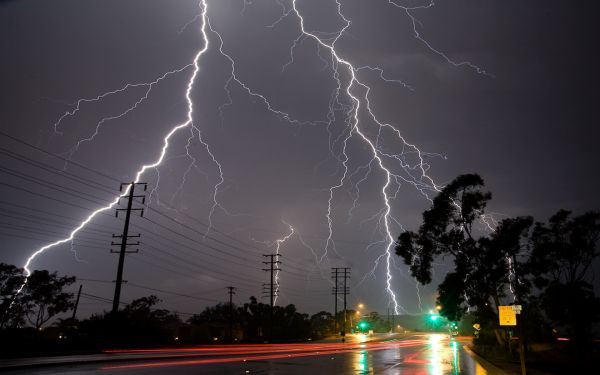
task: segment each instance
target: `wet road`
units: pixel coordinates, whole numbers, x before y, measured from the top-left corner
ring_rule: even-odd
[[[38,367],[7,371],[12,374],[103,374],[107,375],[154,374],[295,374],[307,375],[328,374],[388,374],[421,375],[466,374],[483,375],[488,373],[483,367],[472,359],[462,348],[463,342],[440,334],[422,334],[399,338],[392,336],[379,337],[375,339],[359,335],[350,337],[346,343],[333,342],[323,343],[246,345],[211,346],[183,349],[170,349],[131,351],[114,351],[106,353],[104,359],[120,359],[97,363],[77,364],[47,367]]]

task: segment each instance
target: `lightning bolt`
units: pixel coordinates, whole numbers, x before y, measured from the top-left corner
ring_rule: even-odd
[[[202,25],[201,32],[204,45],[196,54],[193,61],[193,71],[188,82],[185,95],[188,106],[187,117],[185,121],[175,126],[168,132],[164,138],[162,147],[158,156],[153,163],[144,165],[136,172],[134,182],[139,182],[143,174],[149,169],[157,168],[163,161],[170,143],[171,138],[177,133],[183,129],[193,127],[193,103],[191,98],[191,94],[194,84],[196,78],[200,69],[199,65],[199,61],[202,55],[208,50],[209,42],[206,31],[207,19],[207,7],[206,0],[200,1]],[[127,196],[132,185],[127,185],[129,186],[109,204],[94,211],[90,214],[74,229],[70,233],[68,237],[56,241],[43,246],[38,249],[27,258],[24,268],[26,277],[31,275],[30,265],[37,257],[48,250],[65,243],[72,241],[79,232],[98,215],[113,208],[119,201],[123,197]],[[122,91],[131,86],[130,83],[121,89],[116,91],[103,94],[97,98],[101,98]],[[18,294],[22,291],[26,284],[27,278],[19,289]],[[82,103],[86,100],[81,100],[77,103]],[[58,126],[62,118],[55,125]],[[70,112],[75,112],[78,108]],[[150,87],[150,84],[145,85]]]
[[[392,288],[392,248],[395,242],[391,229],[394,224],[401,225],[392,215],[392,203],[399,191],[401,184],[413,185],[426,199],[431,200],[428,194],[442,190],[428,174],[429,165],[425,159],[442,155],[423,152],[415,145],[408,142],[394,125],[379,120],[372,109],[370,99],[371,87],[362,79],[363,75],[374,74],[382,81],[399,85],[412,91],[413,87],[402,80],[387,77],[383,68],[372,65],[356,66],[338,50],[336,44],[344,36],[352,22],[343,14],[341,0],[336,0],[337,14],[345,25],[333,33],[308,30],[297,0],[290,0],[288,7],[282,0],[275,0],[282,10],[282,16],[267,27],[273,28],[290,16],[298,20],[299,34],[290,48],[290,59],[282,68],[283,72],[294,60],[294,50],[301,42],[312,41],[316,45],[318,57],[324,62],[324,69],[331,68],[336,87],[331,94],[329,110],[325,120],[311,121],[296,119],[289,113],[275,108],[265,96],[248,86],[236,73],[235,59],[225,51],[223,37],[211,26],[208,14],[207,0],[199,0],[200,14],[183,26],[180,33],[197,20],[201,20],[201,31],[203,46],[196,53],[192,63],[165,73],[153,81],[127,84],[118,89],[90,98],[80,99],[72,104],[75,108],[66,112],[52,125],[58,134],[63,121],[79,112],[82,105],[100,101],[109,96],[121,94],[133,88],[145,88],[144,94],[124,111],[104,117],[97,122],[93,134],[79,141],[69,152],[69,158],[74,154],[82,143],[92,141],[106,122],[122,118],[134,110],[146,100],[155,86],[168,77],[192,69],[185,92],[187,104],[187,116],[185,121],[176,125],[164,136],[162,148],[154,161],[139,168],[135,175],[134,182],[139,182],[143,174],[150,169],[157,173],[157,182],[152,193],[156,192],[160,176],[158,168],[163,163],[172,137],[186,129],[190,131],[185,150],[188,157],[191,161],[183,176],[182,184],[174,196],[182,189],[191,170],[199,168],[190,150],[192,142],[200,143],[217,169],[219,178],[214,186],[207,235],[212,226],[212,217],[217,209],[230,214],[217,200],[221,187],[225,181],[223,169],[208,143],[204,140],[201,129],[194,123],[194,108],[191,95],[200,68],[199,61],[209,47],[209,33],[218,37],[218,51],[231,64],[230,77],[223,86],[229,100],[218,108],[223,120],[225,108],[232,104],[231,85],[236,84],[247,94],[259,100],[267,110],[282,120],[293,125],[310,125],[325,124],[329,137],[330,154],[339,162],[340,173],[336,183],[328,188],[327,210],[325,215],[328,233],[322,253],[318,258],[321,263],[328,255],[329,251],[337,252],[333,238],[333,202],[337,192],[347,185],[359,171],[351,172],[350,142],[358,141],[369,151],[370,161],[358,169],[366,171],[355,185],[353,205],[349,212],[350,218],[360,199],[359,185],[378,172],[385,178],[380,190],[383,207],[376,215],[379,219],[379,228],[383,235],[383,252],[376,258],[374,270],[382,262],[385,267],[385,288],[396,315],[402,309]],[[92,212],[65,238],[40,247],[28,258],[24,267],[27,276],[31,275],[30,264],[41,254],[50,249],[73,240],[78,233],[99,214],[113,208],[129,192],[129,186],[109,204]],[[483,75],[489,75],[486,71],[469,61],[455,61],[423,39],[418,30],[420,23],[412,13],[413,10],[431,8],[434,2],[416,7],[406,7],[389,0],[389,4],[403,10],[411,21],[415,38],[422,42],[430,51],[440,56],[453,66],[459,67],[466,66]],[[402,145],[400,153],[388,151],[383,141],[384,133],[388,134]],[[332,127],[336,120],[336,113],[341,111],[344,115],[344,129],[335,137]],[[290,230],[289,234],[276,241],[276,253],[280,254],[279,247],[295,233],[294,228],[286,223]],[[243,0],[242,16],[253,1]],[[328,53],[328,60],[322,56],[322,52]],[[340,152],[334,152],[336,145],[340,146]],[[279,288],[279,270],[277,273],[277,288]],[[316,259],[318,254],[309,246]]]
[[[294,50],[304,39],[313,39],[317,44],[319,58],[321,49],[329,50],[337,86],[332,96],[328,118],[327,127],[330,137],[330,151],[333,155],[333,145],[342,138],[342,157],[335,157],[341,161],[343,171],[338,183],[330,187],[326,216],[328,228],[328,235],[319,263],[326,258],[330,249],[337,253],[335,243],[332,239],[333,231],[332,209],[335,191],[341,189],[345,184],[348,173],[349,156],[346,152],[349,140],[356,134],[366,142],[372,152],[373,157],[370,163],[375,162],[385,174],[387,180],[381,190],[385,207],[382,215],[387,241],[384,255],[386,266],[386,289],[394,305],[397,314],[399,306],[391,286],[392,277],[390,268],[391,248],[394,242],[390,227],[391,215],[390,200],[396,197],[399,187],[399,181],[408,182],[417,188],[430,201],[427,191],[440,191],[440,189],[426,173],[429,167],[423,158],[431,154],[423,153],[414,145],[407,142],[396,128],[389,124],[379,121],[371,109],[369,98],[370,87],[358,79],[358,73],[363,70],[375,71],[383,81],[398,83],[412,91],[412,87],[400,80],[386,78],[381,67],[364,66],[355,68],[349,61],[341,57],[335,47],[336,42],[342,37],[351,23],[341,12],[341,3],[336,0],[338,14],[346,25],[336,33],[328,33],[310,32],[306,30],[303,17],[298,9],[296,0],[292,0],[290,10],[278,0],[278,3],[282,8],[282,16],[268,27],[272,28],[293,13],[299,20],[301,32],[290,48],[290,60],[282,66],[282,73],[294,60]],[[223,39],[219,33],[210,27],[211,31],[217,35],[220,41],[219,52],[229,60],[231,67],[231,76],[224,88],[227,93],[228,101],[219,108],[222,119],[224,107],[232,104],[229,86],[233,80],[250,95],[259,98],[270,112],[293,124],[302,124],[307,123],[294,119],[287,113],[274,108],[265,96],[253,90],[240,80],[235,73],[235,60],[223,50]],[[379,138],[383,128],[391,129],[409,151],[408,153],[416,154],[419,161],[413,166],[406,162],[405,155],[393,155],[382,152],[379,146]],[[364,88],[364,105],[370,116],[379,128],[376,140],[372,140],[359,126],[358,116],[363,101],[351,91],[356,87]],[[330,128],[335,118],[334,104],[346,111],[346,123],[349,129],[332,142]],[[339,97],[342,86],[339,70],[340,65],[346,68],[351,77],[344,90],[353,103],[349,106],[340,103]],[[383,157],[397,159],[409,177],[397,175],[384,165]],[[396,191],[392,195],[388,191],[394,182],[397,186]],[[357,186],[357,197],[352,204],[355,208],[358,198],[358,183]],[[243,13],[249,3],[244,1]],[[413,24],[417,21],[409,12]],[[416,36],[425,42],[418,34],[415,27]],[[416,170],[420,177],[412,175]],[[455,63],[448,59],[457,66],[465,64]],[[432,50],[439,54],[438,50]]]
[[[84,143],[93,141],[99,133],[103,124],[110,121],[120,119],[124,117],[131,112],[138,108],[138,106],[148,99],[153,87],[170,76],[183,71],[193,66],[193,64],[189,64],[181,68],[166,72],[162,75],[153,81],[149,82],[131,84],[129,83],[122,87],[116,90],[106,92],[93,98],[86,98],[80,99],[73,103],[75,107],[73,110],[65,112],[53,125],[55,133],[62,135],[63,133],[58,129],[64,120],[77,114],[80,110],[82,104],[94,103],[102,100],[109,96],[125,92],[131,88],[142,87],[146,87],[144,94],[132,105],[120,113],[102,118],[96,124],[94,132],[90,135],[78,141],[67,153],[67,160],[71,160],[74,154],[78,151],[80,146]],[[69,164],[65,161],[65,168]]]
[[[385,175],[385,182],[381,189],[381,194],[384,204],[384,208],[381,215],[386,239],[384,252],[376,261],[376,265],[381,260],[385,261],[386,285],[386,290],[393,305],[395,314],[399,314],[400,306],[392,287],[391,258],[391,250],[395,241],[390,226],[392,208],[390,203],[394,196],[391,191],[397,179],[401,177],[385,164],[384,158],[389,158],[382,152],[378,143],[379,135],[375,140],[368,134],[367,125],[359,122],[359,115],[363,107],[377,129],[377,136],[385,129],[391,130],[407,149],[411,150],[418,157],[418,164],[411,166],[402,160],[401,167],[409,176],[402,178],[422,190],[426,189],[435,190],[440,189],[427,174],[427,167],[422,153],[415,145],[408,143],[397,129],[390,124],[379,121],[372,109],[369,98],[370,86],[360,80],[358,74],[366,67],[356,67],[348,60],[341,55],[336,48],[336,44],[351,25],[351,21],[344,16],[341,10],[342,6],[339,0],[336,0],[338,16],[346,23],[333,38],[325,38],[314,32],[308,31],[305,26],[305,21],[298,7],[297,0],[292,0],[292,9],[299,22],[302,35],[311,39],[329,53],[334,63],[334,77],[338,84],[337,93],[343,90],[352,103],[347,123],[349,128],[342,142],[341,160],[342,168],[341,176],[337,183],[330,187],[326,217],[328,226],[328,235],[321,260],[326,257],[329,249],[335,250],[335,245],[332,239],[333,230],[332,221],[332,203],[335,192],[344,185],[348,176],[348,163],[350,158],[347,151],[348,143],[351,138],[356,137],[364,143],[371,152],[371,162]],[[339,68],[344,68],[349,77],[343,88]],[[381,77],[383,77],[383,70],[379,70]],[[416,170],[418,177],[413,175]],[[362,89],[362,94],[357,93]]]
[[[293,51],[299,41],[306,37],[316,42],[319,48],[329,51],[334,66],[334,78],[338,84],[332,102],[339,103],[338,96],[342,89],[353,104],[347,110],[347,124],[349,129],[343,139],[340,159],[343,170],[337,184],[330,187],[326,217],[328,226],[328,235],[321,260],[326,257],[329,249],[336,251],[335,244],[332,240],[332,203],[335,191],[343,187],[348,176],[348,163],[350,158],[347,152],[348,141],[355,135],[366,144],[372,155],[368,172],[355,186],[358,197],[358,183],[369,177],[372,163],[385,175],[385,182],[381,189],[384,207],[381,217],[386,240],[384,253],[376,259],[374,269],[377,265],[382,258],[385,262],[386,290],[394,307],[396,315],[401,307],[392,288],[391,259],[391,249],[394,243],[390,225],[393,220],[391,213],[391,201],[396,198],[401,180],[411,184],[431,201],[428,192],[438,192],[442,190],[427,173],[429,167],[424,158],[428,155],[420,150],[416,145],[409,143],[393,125],[380,121],[372,109],[369,96],[371,87],[358,78],[361,70],[375,71],[383,81],[398,83],[411,90],[413,88],[400,80],[387,79],[382,68],[369,66],[356,67],[347,59],[341,56],[336,48],[336,44],[351,25],[351,21],[343,15],[340,1],[336,0],[338,16],[346,23],[333,37],[331,35],[323,36],[316,32],[308,31],[305,26],[305,21],[300,11],[296,0],[292,0],[292,10],[300,22],[301,36],[296,39],[290,50],[290,54],[293,62]],[[411,20],[415,37],[427,46],[429,50],[441,56],[449,63],[456,67],[467,66],[481,74],[488,75],[483,69],[468,61],[455,62],[442,52],[432,47],[430,43],[421,37],[417,28],[418,21],[410,11],[416,9],[425,9],[433,6],[433,1],[426,5],[412,8],[399,5],[390,0],[390,4],[403,9]],[[391,154],[385,152],[380,144],[380,136],[384,130],[391,131],[403,145],[403,154]],[[367,125],[359,122],[359,113],[363,107],[377,129],[377,135],[374,140],[368,133]],[[398,162],[405,175],[401,176],[385,164],[384,159],[392,159]],[[345,68],[346,72],[350,77],[343,89],[339,71],[340,66]],[[405,151],[417,157],[417,162],[412,165],[407,161]],[[358,198],[354,199],[350,214],[356,205]],[[281,18],[288,16],[286,9]],[[330,115],[334,114],[334,109],[330,107]],[[392,193],[394,183],[397,189]],[[360,88],[364,92],[359,95]]]
[[[397,3],[391,0],[387,0],[389,4],[397,8],[402,9],[411,21],[414,37],[427,47],[428,50],[444,59],[448,63],[456,67],[463,67],[465,66],[474,70],[478,73],[490,77],[494,77],[493,75],[487,72],[482,68],[469,61],[456,61],[452,59],[445,53],[433,47],[432,44],[421,36],[418,30],[418,26],[423,24],[413,15],[412,11],[420,9],[428,9],[434,7],[434,1],[430,0],[428,4],[412,7],[408,7]]]
[[[508,271],[508,288],[511,293],[513,298],[513,302],[516,302],[517,298],[514,289],[514,282],[521,283],[521,282],[516,275],[514,268],[513,259],[509,256],[505,258],[506,262]],[[499,224],[499,222],[495,215],[503,215],[498,213],[488,213],[490,214],[481,213],[479,216],[479,220],[482,224],[485,229],[491,232],[495,232]]]
[[[295,231],[292,225],[282,220],[283,223],[289,227],[289,233],[283,237],[275,241],[275,253],[277,256],[275,257],[276,261],[279,261],[279,256],[281,255],[280,250],[282,245],[290,238],[294,235]],[[280,270],[279,263],[275,263],[277,268],[275,272],[275,294],[274,303],[276,303],[278,297],[280,285]]]

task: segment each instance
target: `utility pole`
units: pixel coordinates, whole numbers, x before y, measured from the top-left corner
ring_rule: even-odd
[[[342,331],[342,336],[344,337],[346,332],[347,318],[347,296],[349,293],[349,291],[347,287],[347,279],[350,277],[349,272],[349,268],[344,268],[344,276],[343,290],[344,318],[344,327]]]
[[[78,291],[78,292],[75,304],[72,315],[72,321],[74,321],[76,316],[76,311],[77,313],[78,306],[80,299],[80,297],[82,289],[82,284],[80,284]]]
[[[142,185],[145,192],[147,188],[147,183],[138,183],[132,182],[130,183],[122,183],[120,186],[120,191],[123,191],[123,187],[128,185],[129,189],[127,197],[128,201],[126,209],[116,209],[116,218],[121,210],[126,212],[124,227],[122,235],[113,235],[112,237],[121,239],[121,243],[111,242],[111,246],[120,246],[119,257],[116,281],[114,297],[113,301],[112,314],[117,313],[120,301],[121,287],[123,280],[123,270],[125,255],[127,253],[137,253],[139,249],[132,251],[127,251],[127,246],[138,246],[141,242],[129,243],[128,238],[139,238],[141,234],[133,235],[129,235],[129,224],[132,211],[139,211],[141,216],[143,216],[143,208],[132,208],[134,199],[138,198],[142,198],[142,204],[145,204],[145,195],[135,195],[134,192],[136,185]],[[117,251],[111,250],[111,253],[116,253]],[[122,195],[120,198],[124,198]]]
[[[390,323],[390,310],[388,306],[387,311],[387,320],[388,332],[389,330],[391,334],[392,329]]]
[[[338,320],[337,313],[338,291],[338,273],[339,269],[337,268],[332,268],[332,278],[334,278],[334,286],[333,290],[334,300],[334,328],[337,335],[338,329]]]
[[[344,340],[345,335],[346,331],[347,319],[347,296],[349,293],[349,289],[347,286],[347,279],[350,278],[350,267],[332,267],[333,274],[332,276],[335,280],[335,285],[334,292],[335,298],[336,322],[337,324],[337,299],[339,294],[343,294],[343,304],[344,318],[343,325],[341,331],[342,340]],[[343,286],[341,292],[338,284],[339,278],[343,278]]]
[[[233,294],[235,294],[235,290],[236,288],[232,286],[229,286],[225,288],[227,288],[229,292],[229,339],[231,343],[233,340],[233,301],[232,303]]]
[[[269,337],[272,341],[273,335],[273,320],[274,298],[276,293],[275,290],[275,285],[274,272],[280,269],[278,264],[282,263],[278,259],[282,254],[263,254],[263,256],[269,260],[261,263],[268,265],[269,267],[262,270],[265,271],[270,272],[270,283],[262,285],[268,289],[270,298],[269,325]],[[277,268],[274,267],[277,266]]]

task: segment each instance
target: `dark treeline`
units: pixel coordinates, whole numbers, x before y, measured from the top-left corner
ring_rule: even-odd
[[[455,269],[448,273],[438,288],[437,302],[441,308],[440,313],[451,321],[459,321],[470,308],[470,318],[481,325],[474,343],[481,350],[503,350],[507,352],[520,352],[518,342],[525,352],[542,343],[557,345],[557,337],[562,336],[576,353],[593,352],[594,325],[600,320],[600,300],[594,292],[594,266],[598,266],[600,230],[600,212],[592,211],[576,215],[561,209],[546,222],[537,222],[530,216],[507,218],[497,222],[484,211],[492,195],[485,190],[482,178],[475,174],[461,175],[449,184],[435,197],[431,208],[424,212],[422,224],[416,232],[406,231],[398,237],[396,252],[410,267],[411,273],[419,282],[426,284],[432,282],[432,265],[436,258],[453,259]],[[522,311],[517,317],[518,327],[503,327],[499,325],[498,307],[503,305],[522,305]]]
[[[4,355],[45,353],[44,352],[94,350],[118,347],[235,342],[292,341],[322,338],[334,334],[335,327],[334,318],[330,313],[323,311],[311,316],[298,312],[293,304],[285,306],[274,306],[272,313],[268,304],[259,303],[254,296],[242,305],[222,303],[209,307],[185,320],[176,313],[155,307],[161,301],[153,295],[137,299],[124,306],[116,313],[106,312],[95,314],[86,319],[78,320],[71,317],[71,312],[75,305],[75,294],[65,292],[64,288],[76,282],[74,277],[61,276],[47,271],[34,271],[23,286],[25,280],[23,270],[14,266],[0,263],[0,350]]]

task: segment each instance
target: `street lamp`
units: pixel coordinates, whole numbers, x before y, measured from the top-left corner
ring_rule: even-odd
[[[353,322],[353,314],[350,314],[349,319],[350,317],[350,327],[354,327]],[[356,311],[355,314],[356,312],[355,316],[356,314],[357,319],[360,319],[361,315],[361,311]]]
[[[356,315],[359,319],[362,314],[361,310],[360,312],[359,310],[365,307],[363,303],[359,303],[357,306],[357,308]],[[350,318],[350,326],[353,327],[354,327],[353,322],[353,317],[351,313]]]

